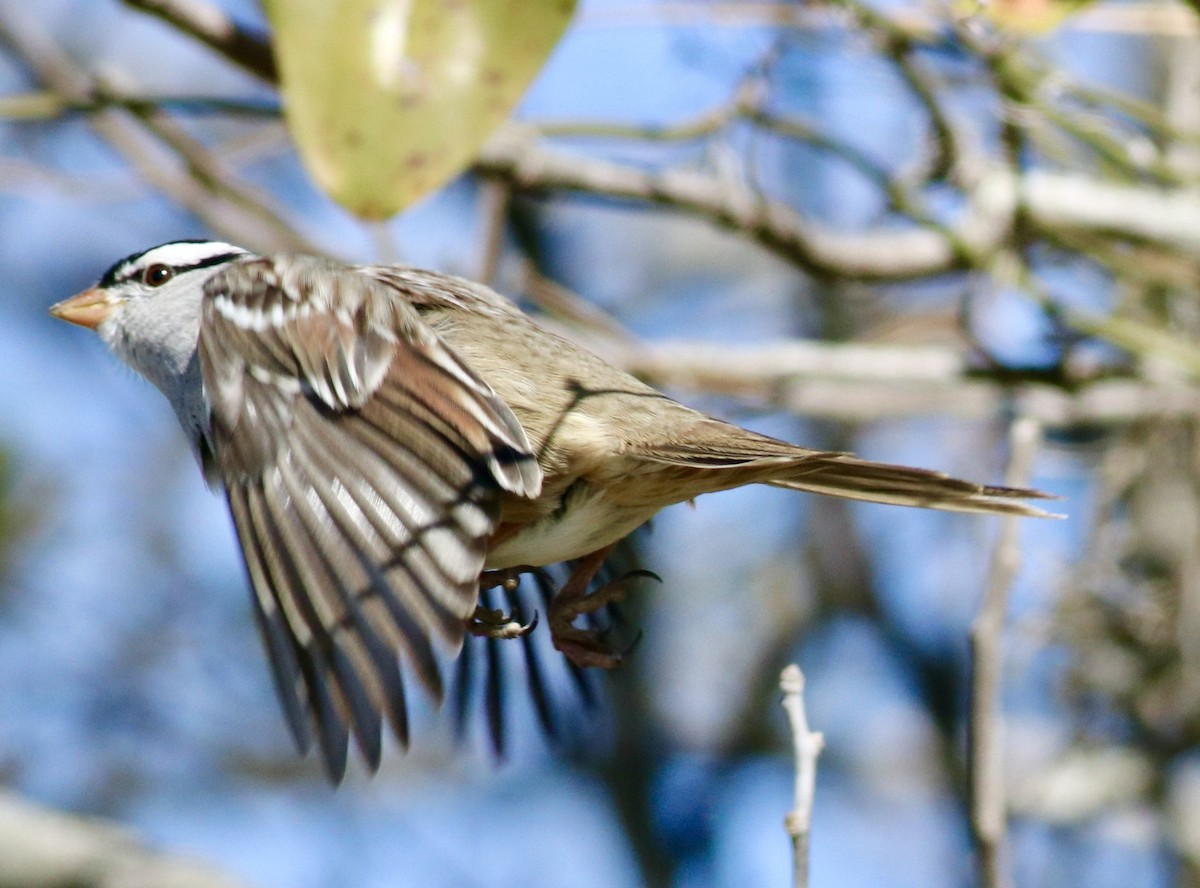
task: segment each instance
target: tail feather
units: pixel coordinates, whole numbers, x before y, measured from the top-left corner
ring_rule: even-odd
[[[640,446],[636,454],[644,459],[686,470],[679,479],[681,498],[753,483],[864,501],[969,513],[1002,514],[1044,518],[1063,517],[1023,501],[1058,498],[1034,489],[983,485],[955,478],[938,471],[867,461],[846,453],[809,450],[707,419],[696,429],[717,433],[699,434],[689,440]]]
[[[981,485],[955,478],[936,471],[866,461],[853,457],[838,455],[831,458],[818,457],[801,460],[764,482],[773,486],[858,500],[959,512],[1016,515],[1031,517],[1056,518],[1064,516],[1031,505],[1023,500],[1044,500],[1057,498],[1034,489]]]

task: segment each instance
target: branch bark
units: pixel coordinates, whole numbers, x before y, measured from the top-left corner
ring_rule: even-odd
[[[751,188],[698,172],[679,170],[656,173],[605,161],[570,156],[546,149],[529,130],[510,126],[502,129],[484,149],[474,169],[481,175],[505,180],[516,190],[588,193],[664,206],[701,216],[718,225],[746,233],[763,246],[814,275],[850,281],[901,281],[933,276],[969,266],[980,267],[1011,234],[1019,210],[1029,225],[1046,230],[1068,229],[1142,240],[1181,250],[1189,257],[1200,258],[1200,198],[1143,186],[1112,185],[1092,178],[1040,172],[1018,175],[1007,169],[994,169],[981,176],[967,192],[968,209],[950,230],[921,226],[853,233],[839,232],[806,219],[784,205],[764,199]],[[268,37],[244,26],[207,0],[124,0],[128,6],[156,16],[214,49],[228,60],[268,82],[278,82]],[[888,17],[889,34],[906,41],[919,41],[929,27]]]
[[[1154,243],[1200,260],[1200,199],[1190,193],[1139,185],[1116,185],[1091,177],[1036,171],[1020,174],[999,166],[984,171],[966,191],[966,208],[951,226],[910,223],[846,233],[810,220],[780,202],[768,200],[748,185],[703,172],[679,169],[655,171],[548,149],[534,127],[510,125],[502,128],[484,147],[473,169],[481,176],[504,181],[514,191],[588,194],[660,206],[702,217],[719,226],[748,235],[765,248],[814,276],[848,281],[897,282],[925,278],[967,268],[984,268],[994,253],[1010,239],[1018,213],[1030,227],[1047,231],[1071,231]],[[126,4],[158,16],[268,82],[278,81],[267,37],[242,26],[206,0],[125,0]],[[155,184],[211,221],[220,215],[180,180],[159,174]],[[41,76],[66,98],[92,99],[84,75],[77,71],[69,88],[42,68]],[[130,144],[130,134],[115,132],[110,122],[97,125],[118,148],[136,159],[147,152]]]

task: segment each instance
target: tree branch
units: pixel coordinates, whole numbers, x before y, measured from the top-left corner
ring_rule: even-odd
[[[780,678],[780,687],[783,692],[782,705],[787,715],[793,739],[793,750],[796,774],[794,807],[785,817],[785,826],[793,844],[793,888],[807,888],[808,882],[810,833],[814,799],[817,760],[824,747],[824,735],[809,730],[804,703],[804,675],[796,664],[790,664],[783,669]]]
[[[264,204],[265,196],[240,183],[217,163],[208,150],[159,112],[131,112],[107,108],[88,117],[91,125],[149,184],[194,213],[215,232],[262,251],[314,249],[303,236]],[[45,34],[41,33],[28,16],[12,15],[0,18],[0,40],[8,44],[44,85],[68,103],[88,102],[110,91],[71,61]]]
[[[277,82],[278,74],[270,44],[266,35],[237,23],[221,8],[204,0],[123,0],[125,5],[158,18],[205,44],[235,64],[257,77],[269,83]]]
[[[1010,589],[1020,563],[1019,518],[1005,517],[1001,526],[982,604],[970,631],[971,653],[971,703],[968,727],[968,762],[972,834],[975,845],[981,888],[1006,888],[1012,884],[1005,864],[1007,811],[1003,767],[1003,743],[1000,693],[1003,662],[1003,630],[1008,608]],[[1005,480],[1006,485],[1017,487],[1028,486],[1034,458],[1040,442],[1041,429],[1035,420],[1023,416],[1013,423],[1010,435],[1010,461]]]
[[[727,229],[748,235],[761,245],[813,275],[851,281],[902,281],[931,276],[966,267],[958,242],[969,245],[972,252],[984,256],[996,248],[1009,232],[1015,206],[1015,191],[1010,177],[987,179],[971,192],[972,203],[955,229],[954,239],[934,230],[901,228],[848,235],[811,222],[785,205],[765,200],[749,187],[695,171],[676,169],[654,172],[597,159],[567,155],[543,148],[529,129],[509,125],[486,144],[474,167],[481,176],[505,180],[515,189],[528,192],[565,191],[654,204],[694,214]]]
[[[1047,428],[1068,428],[1081,425],[1118,426],[1140,421],[1190,418],[1200,415],[1200,385],[1147,381],[1132,377],[1115,377],[1069,383],[1041,379],[1037,373],[1007,375],[972,368],[961,350],[944,347],[911,347],[791,340],[745,347],[690,341],[631,342],[559,326],[559,332],[602,354],[605,358],[658,387],[734,397],[812,417],[854,422],[941,415],[965,419],[992,419],[1009,411],[1032,418]]]
[[[1200,259],[1200,199],[1193,190],[1172,190],[1107,183],[1096,178],[1034,170],[1024,175],[1021,184],[1021,201],[1031,224],[1038,228],[1053,231],[1067,230],[1112,236],[1156,244],[1176,250],[1193,259]]]

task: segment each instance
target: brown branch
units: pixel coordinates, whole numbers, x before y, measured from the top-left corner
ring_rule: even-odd
[[[219,7],[204,0],[123,0],[125,5],[163,20],[178,30],[191,36],[208,46],[235,64],[257,77],[269,83],[277,82],[278,74],[270,44],[267,35],[239,24]]]
[[[1012,212],[1013,184],[1000,182],[1000,190],[985,183],[971,192],[976,201],[956,227],[953,237],[927,228],[875,231],[865,234],[844,234],[814,223],[782,204],[766,200],[749,187],[690,170],[648,171],[603,160],[561,154],[544,148],[529,130],[511,126],[504,129],[485,146],[474,168],[483,177],[502,179],[519,191],[580,193],[658,205],[701,216],[714,224],[743,234],[813,275],[851,281],[904,281],[966,268],[961,244],[969,245],[969,253],[981,258],[997,247],[1009,230]]]
[[[485,182],[480,195],[482,223],[482,244],[478,270],[478,281],[493,286],[503,253],[507,219],[511,194],[510,190],[503,182]]]
[[[1002,720],[1000,696],[1003,661],[1003,630],[1008,608],[1010,590],[1020,563],[1019,518],[1007,517],[1003,521],[996,544],[983,601],[970,633],[971,651],[971,703],[968,727],[968,766],[970,790],[971,824],[981,888],[1007,888],[1012,882],[1005,863],[1007,810],[1003,768]],[[1033,462],[1040,442],[1041,431],[1037,421],[1023,417],[1013,423],[1010,435],[1010,461],[1005,480],[1007,486],[1028,487]]]

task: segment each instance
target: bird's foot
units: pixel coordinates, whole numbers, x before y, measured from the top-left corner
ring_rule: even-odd
[[[538,616],[536,612],[528,623],[522,623],[504,610],[477,606],[471,618],[466,621],[467,631],[475,636],[498,639],[510,639],[522,637],[532,631],[538,623]]]
[[[480,589],[483,590],[501,586],[508,592],[516,591],[522,575],[528,573],[535,573],[547,578],[546,572],[542,568],[529,565],[519,565],[506,568],[483,571],[480,576]]]
[[[605,630],[576,627],[573,622],[579,617],[593,614],[608,605],[618,603],[626,597],[631,581],[647,577],[659,580],[658,576],[647,570],[634,570],[585,594],[576,593],[570,581],[549,605],[548,619],[554,646],[577,666],[608,669],[616,668],[640,640],[640,634],[631,644],[620,650],[614,648],[607,640]]]

